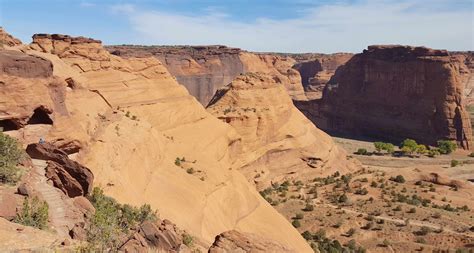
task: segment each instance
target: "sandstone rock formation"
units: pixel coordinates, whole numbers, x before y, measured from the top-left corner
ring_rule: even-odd
[[[231,83],[217,92],[215,96],[211,101],[207,110],[218,118],[234,127],[242,138],[243,149],[241,159],[241,170],[251,182],[256,183],[259,189],[266,187],[271,183],[291,179],[300,179],[304,181],[318,173],[333,173],[337,170],[343,172],[355,168],[356,164],[346,159],[345,152],[339,149],[328,135],[318,129],[300,112],[294,106],[283,85],[275,80],[271,75],[260,73],[248,73],[238,77]]]
[[[430,49],[422,47],[396,46],[370,46],[362,53],[356,55],[344,65],[340,67],[325,87],[318,123],[323,129],[367,135],[397,141],[407,138],[412,138],[428,144],[435,144],[437,140],[444,139],[456,140],[460,146],[467,149],[471,148],[472,133],[468,115],[464,107],[463,86],[459,73],[464,64],[459,57],[450,55],[447,51]]]
[[[21,45],[22,43],[20,40],[14,37],[6,32],[3,27],[0,27],[0,48],[4,48],[2,47],[7,46],[11,47]]]
[[[205,107],[217,90],[221,87],[229,83],[237,76],[242,73],[251,72],[263,72],[271,74],[278,80],[283,83],[288,90],[292,98],[299,100],[305,99],[304,93],[298,73],[291,68],[295,61],[290,57],[267,54],[257,54],[246,52],[237,48],[231,48],[224,46],[112,46],[106,48],[113,54],[125,57],[145,57],[154,56],[160,60],[166,67],[171,74],[176,77],[178,82],[186,87],[191,95],[195,96]]]
[[[58,149],[51,144],[47,143],[40,144],[38,143],[33,143],[27,146],[26,151],[32,159],[48,160],[48,165],[46,168],[46,176],[53,182],[54,186],[61,190],[70,197],[85,196],[89,194],[92,189],[94,177],[91,171],[77,162],[69,159],[66,153]]]
[[[157,224],[153,222],[147,221],[140,225],[137,232],[134,233],[123,245],[119,250],[126,252],[149,252],[149,249],[152,248],[161,252],[192,252],[184,243],[183,238],[184,231],[179,230],[173,223],[168,220],[163,220]]]
[[[277,243],[255,235],[247,233],[240,233],[236,231],[232,230],[233,231],[227,231],[218,235],[209,250],[209,253],[255,253],[272,252],[276,253],[291,252],[295,252],[290,249],[283,246]]]
[[[345,63],[354,55],[349,53],[335,53],[337,54],[321,55],[307,55],[308,59],[302,58],[297,58],[300,60],[292,67],[299,72],[306,96],[310,99],[318,99],[322,97],[322,93],[324,88],[326,84],[334,74],[337,68]]]
[[[311,252],[310,247],[295,229],[262,198],[255,189],[235,167],[235,155],[240,149],[240,137],[231,127],[212,116],[170,75],[163,64],[155,58],[123,58],[109,54],[97,40],[59,35],[34,35],[32,44],[21,48],[22,52],[32,57],[39,57],[53,64],[53,76],[30,78],[1,73],[4,82],[0,98],[0,118],[4,125],[14,124],[6,133],[17,137],[26,144],[36,142],[41,137],[59,147],[67,147],[69,156],[92,170],[95,184],[104,188],[105,193],[123,203],[138,205],[149,203],[153,209],[158,209],[161,217],[171,220],[195,237],[206,248],[211,245],[216,235],[228,230],[234,230],[256,234],[276,241],[299,252]],[[183,159],[179,167],[175,162],[178,157]]]

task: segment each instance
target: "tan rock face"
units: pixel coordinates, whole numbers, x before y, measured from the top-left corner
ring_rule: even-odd
[[[310,99],[318,99],[322,97],[322,93],[324,88],[326,84],[334,74],[337,68],[345,63],[354,55],[349,53],[335,53],[337,54],[323,55],[308,55],[306,59],[303,54],[299,59],[297,63],[292,67],[299,72],[306,96]]]
[[[123,57],[141,57],[154,56],[160,60],[166,67],[171,74],[176,77],[177,81],[186,87],[191,94],[199,100],[203,105],[207,105],[210,100],[218,89],[231,82],[234,78],[242,73],[251,72],[264,72],[272,75],[284,84],[292,98],[298,100],[305,99],[304,93],[298,73],[290,67],[295,63],[290,57],[265,54],[257,54],[246,52],[237,48],[231,48],[223,46],[178,46],[174,47],[166,46],[153,46],[149,47],[139,46],[111,46],[106,48],[113,54],[119,55]]]
[[[281,245],[276,242],[263,238],[256,235],[245,233],[240,233],[237,231],[233,230],[231,231],[227,231],[217,236],[213,244],[209,249],[209,253],[245,253],[250,252],[255,253],[262,252],[281,252],[279,253],[288,252],[295,252],[290,249],[285,247]]]
[[[232,126],[242,137],[241,171],[245,174],[250,181],[256,183],[259,189],[266,187],[272,182],[288,179],[304,179],[313,178],[315,174],[338,170],[342,172],[357,166],[351,161],[347,160],[344,152],[337,148],[330,137],[318,129],[293,106],[291,98],[287,94],[285,87],[270,75],[259,73],[247,73],[236,78],[232,83],[218,91],[207,110],[218,118]]]
[[[233,128],[210,115],[168,72],[163,64],[155,58],[133,58],[125,59],[109,54],[96,40],[58,35],[36,35],[31,45],[24,49],[26,54],[46,59],[53,64],[53,77],[41,78],[28,78],[6,75],[4,89],[0,89],[3,108],[0,108],[2,119],[9,120],[16,119],[12,113],[26,115],[27,122],[35,108],[42,108],[34,120],[49,118],[48,125],[41,134],[47,141],[66,147],[71,152],[77,152],[74,159],[90,169],[94,175],[94,184],[103,188],[106,194],[112,196],[120,202],[135,205],[147,203],[159,211],[160,216],[172,221],[195,237],[198,242],[207,248],[211,245],[216,235],[231,229],[257,234],[276,241],[299,252],[311,252],[310,247],[297,231],[262,198],[255,189],[236,168],[236,154],[240,153],[241,143],[240,138]],[[11,129],[6,133],[18,136],[27,143],[29,139],[22,134],[34,124],[26,123],[18,129]],[[184,158],[179,166],[175,162],[177,157]]]
[[[456,140],[463,148],[470,148],[472,137],[470,122],[464,106],[463,93],[464,85],[459,73],[461,69],[465,68],[463,60],[444,51],[419,47],[397,46],[370,46],[362,53],[356,55],[344,65],[339,68],[329,82],[324,91],[321,110],[323,120],[317,122],[325,129],[376,136],[388,139],[399,140],[406,138],[413,138],[421,142],[432,144],[441,139],[449,139]]]
[[[4,47],[6,46],[11,47],[21,45],[22,43],[20,40],[7,33],[3,28],[4,27],[0,27],[0,47]]]

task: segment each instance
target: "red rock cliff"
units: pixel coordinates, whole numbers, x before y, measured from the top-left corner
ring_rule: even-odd
[[[430,49],[422,47],[396,46],[370,46],[362,53],[356,55],[344,65],[339,68],[324,89],[320,111],[322,119],[319,125],[324,129],[376,136],[393,140],[400,140],[406,138],[413,138],[421,142],[432,144],[441,139],[449,139],[456,140],[461,147],[469,149],[472,138],[471,124],[463,102],[463,94],[464,84],[461,72],[465,67],[463,57],[450,55],[447,51]]]

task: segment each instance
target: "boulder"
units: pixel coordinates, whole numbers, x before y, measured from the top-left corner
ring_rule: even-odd
[[[14,195],[15,194],[10,194],[6,192],[0,192],[0,217],[1,217],[8,220],[12,220],[16,216],[17,206],[18,205],[17,200]]]
[[[275,252],[273,253],[282,252],[295,252],[283,246],[276,242],[251,234],[247,233],[243,233],[233,230],[227,231],[217,235],[214,242],[210,248],[208,253],[243,253],[250,252],[254,253]]]
[[[159,251],[168,252],[182,252],[184,247],[183,240],[182,232],[173,223],[168,220],[164,220],[159,223],[155,223],[150,221],[146,221],[139,227],[138,231],[131,236],[124,244],[121,249],[126,252],[147,252],[147,249],[151,248],[155,249]]]
[[[91,171],[77,162],[68,158],[67,153],[57,148],[53,145],[48,143],[34,143],[28,145],[26,151],[30,156],[31,158],[35,159],[48,160],[47,175],[53,182],[55,186],[62,190],[66,194],[70,197],[85,196],[91,192],[92,188],[92,184],[94,177]]]

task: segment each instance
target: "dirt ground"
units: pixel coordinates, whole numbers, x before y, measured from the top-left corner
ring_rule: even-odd
[[[369,151],[374,151],[372,142],[335,138],[336,142],[347,150],[349,155],[360,160],[363,165],[361,169],[348,174],[335,173],[333,176],[309,179],[305,181],[291,181],[271,187],[261,193],[275,208],[294,224],[313,246],[321,248],[328,247],[328,242],[334,247],[334,240],[346,247],[356,250],[362,248],[369,252],[431,252],[435,250],[449,250],[447,252],[472,252],[474,248],[474,184],[468,180],[474,180],[474,159],[468,156],[469,152],[461,150],[449,155],[443,155],[433,158],[424,156],[417,158],[382,156],[378,155],[366,156],[352,154],[359,148],[365,148]],[[451,168],[451,160],[458,160],[461,164]]]

